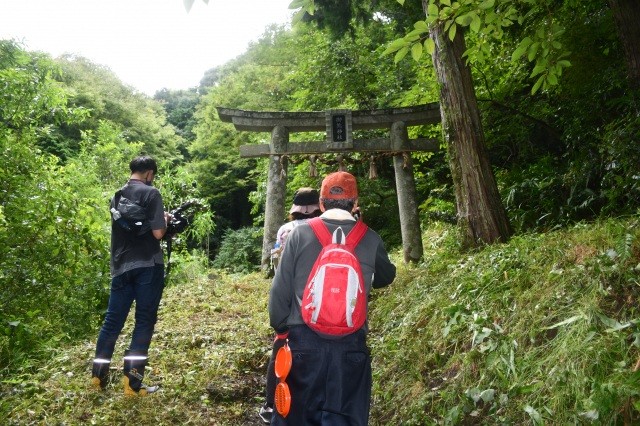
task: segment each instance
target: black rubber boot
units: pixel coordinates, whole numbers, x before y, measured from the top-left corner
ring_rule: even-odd
[[[92,369],[92,375],[91,384],[94,388],[104,390],[108,383],[109,378],[110,360],[100,359],[96,358],[93,362]]]
[[[129,350],[126,350],[124,360],[124,394],[132,396],[143,396],[158,390],[159,386],[145,386],[141,384],[144,376],[144,371],[148,361],[146,354],[137,354]]]

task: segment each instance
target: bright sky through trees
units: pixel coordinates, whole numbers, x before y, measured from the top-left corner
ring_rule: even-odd
[[[256,41],[270,23],[288,23],[291,12],[287,7],[292,0],[209,0],[209,4],[196,0],[190,12],[186,12],[182,0],[0,0],[0,39],[14,39],[24,42],[27,49],[44,51],[55,57],[64,53],[71,53],[83,56],[96,63],[107,66],[116,73],[123,82],[150,95],[161,88],[182,89],[197,86],[205,71],[243,53],[250,41]]]

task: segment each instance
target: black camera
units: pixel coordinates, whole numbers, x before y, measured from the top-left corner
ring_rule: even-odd
[[[167,225],[167,235],[174,235],[183,232],[191,223],[192,218],[183,213],[193,207],[201,207],[197,201],[192,200],[186,202],[177,208],[170,212],[172,218],[170,220]]]

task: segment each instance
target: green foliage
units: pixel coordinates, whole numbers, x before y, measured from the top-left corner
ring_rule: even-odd
[[[640,205],[640,176],[638,172],[640,168],[640,146],[637,142],[637,138],[640,133],[640,117],[630,116],[622,119],[613,121],[606,127],[602,145],[598,148],[605,164],[602,179],[602,195],[606,200],[603,206],[603,214],[626,212],[633,212],[634,206]]]
[[[511,170],[509,174],[497,176],[504,187],[503,191],[507,194],[504,198],[505,207],[509,213],[512,225],[516,230],[539,229],[547,229],[555,225],[561,224],[565,225],[571,216],[567,195],[558,169],[559,164],[549,157],[545,157],[521,170]],[[564,202],[560,201],[564,197]]]
[[[456,211],[453,184],[447,161],[444,152],[437,153],[422,153],[414,154],[414,173],[416,181],[416,189],[421,201],[419,204],[419,214],[424,227],[429,227],[431,223],[441,221],[454,224],[456,220],[455,215]]]
[[[402,268],[397,282],[376,296],[371,311],[371,344],[374,355],[374,395],[372,424],[424,424],[425,418],[434,424],[544,424],[581,424],[598,419],[615,423],[639,418],[636,361],[639,341],[637,276],[640,235],[637,215],[625,221],[607,221],[593,225],[581,224],[565,231],[515,236],[510,244],[490,247],[462,256],[456,248],[456,235],[450,227],[431,228],[425,235],[426,254],[423,266]]]
[[[177,133],[187,141],[192,141],[195,137],[193,131],[196,121],[194,116],[196,108],[200,100],[200,95],[195,88],[187,90],[173,90],[163,89],[155,93],[153,99],[162,103],[167,115],[167,121],[177,129]]]
[[[592,3],[570,15],[557,15],[555,19],[572,22],[563,36],[565,45],[572,50],[572,66],[563,76],[563,83],[543,97],[522,96],[528,85],[528,70],[519,68],[509,71],[505,66],[509,61],[497,55],[491,68],[478,68],[482,83],[477,91],[482,101],[483,121],[492,164],[498,168],[497,178],[512,224],[516,230],[545,229],[599,216],[634,212],[638,206],[637,180],[633,171],[637,169],[635,145],[628,140],[639,135],[632,92],[625,92],[625,69],[611,16]]]
[[[67,105],[66,93],[51,77],[56,69],[46,57],[27,53],[11,42],[2,42],[1,72],[5,84],[0,104],[3,120],[0,124],[0,179],[3,183],[0,200],[2,206],[2,225],[0,229],[0,303],[0,367],[19,361],[25,356],[35,356],[45,348],[91,329],[95,320],[95,308],[104,298],[104,286],[108,276],[108,264],[95,261],[105,258],[108,244],[98,189],[87,170],[61,166],[56,157],[41,151],[38,147],[56,124],[74,124],[81,115]]]
[[[31,55],[21,49],[19,45],[12,41],[0,40],[0,75],[5,90],[0,94],[0,114],[3,126],[12,129],[16,129],[42,123],[54,118],[58,107],[66,106],[66,99],[63,93],[55,84],[51,76],[56,70],[50,60],[43,55]]]
[[[54,78],[60,74],[60,69],[48,56],[40,53],[30,53],[23,50],[18,43],[8,40],[0,40],[0,80],[2,87],[0,94],[0,116],[2,127],[32,138],[41,147],[46,147],[46,141],[51,139],[56,130],[56,126],[78,124],[87,116],[88,111],[82,108],[73,108],[68,101],[68,93]],[[52,148],[49,152],[56,150]]]
[[[387,169],[383,170],[384,164],[380,164],[380,172],[378,178],[371,180],[366,177],[366,171],[355,169],[350,171],[358,178],[359,204],[361,209],[362,217],[366,224],[380,234],[384,242],[387,249],[401,245],[402,241],[400,228],[398,200],[394,185],[393,177],[390,173],[392,169],[386,163]],[[388,158],[384,160],[390,162]]]
[[[370,108],[382,106],[416,104],[437,100],[437,86],[432,67],[424,67],[421,55],[436,48],[428,38],[429,25],[442,24],[451,38],[463,28],[468,51],[463,54],[473,68],[476,93],[480,102],[489,155],[498,177],[498,184],[517,230],[546,229],[605,214],[633,212],[638,206],[635,152],[633,139],[638,137],[633,94],[626,89],[624,56],[610,11],[603,2],[554,2],[538,0],[495,2],[491,0],[464,0],[460,1],[429,1],[426,16],[419,5],[385,1],[365,5],[349,1],[352,19],[335,25],[329,38],[312,26],[295,25],[296,36],[303,46],[315,46],[312,59],[299,52],[294,67],[302,73],[291,72],[289,91],[296,100],[295,108],[301,110],[319,110],[335,105],[351,108]],[[419,161],[415,168],[422,211],[434,217],[450,217],[454,214],[448,178],[432,171],[433,165]],[[338,17],[325,3],[305,2],[291,4],[329,28]],[[391,54],[411,55],[421,62],[399,61],[394,73],[385,71]],[[367,72],[366,62],[376,62],[370,54],[378,55],[386,51],[375,73]],[[374,15],[374,19],[359,18],[358,12],[366,9]],[[358,81],[380,81],[362,90]],[[336,33],[349,34],[345,37],[336,37]],[[312,3],[314,10],[304,12]],[[290,53],[296,49],[284,46]],[[532,90],[539,96],[529,96]]]
[[[175,249],[172,252],[170,261],[171,265],[170,273],[167,275],[165,283],[167,286],[182,285],[185,283],[198,281],[209,272],[211,265],[208,253],[202,250],[196,249],[188,250],[179,242],[180,236],[174,244]],[[197,218],[202,217],[198,214]],[[165,263],[165,271],[167,266]]]
[[[353,29],[354,38],[331,39],[325,32],[315,31],[311,28],[298,28],[295,37],[303,44],[315,48],[292,52],[295,56],[295,71],[287,76],[286,86],[295,102],[292,110],[323,110],[335,108],[347,108],[363,110],[385,108],[402,104],[402,94],[419,84],[416,77],[416,70],[409,65],[395,66],[390,59],[379,57],[383,42],[391,36],[392,28],[388,26],[373,26],[368,28],[360,27]],[[422,96],[428,97],[431,93],[422,92]]]
[[[80,147],[80,152],[69,162],[79,169],[85,168],[95,174],[99,187],[107,190],[122,186],[130,172],[128,162],[142,151],[143,143],[128,143],[124,136],[121,126],[108,121],[99,121],[96,131],[84,131]]]
[[[159,166],[159,175],[156,184],[162,195],[166,210],[171,212],[189,201],[193,205],[182,213],[189,221],[189,225],[186,230],[175,237],[172,246],[172,253],[182,253],[187,257],[191,256],[191,251],[203,251],[209,258],[211,254],[210,249],[211,236],[215,231],[214,213],[202,196],[194,176],[187,166],[173,166],[169,161],[163,161]],[[171,258],[171,263],[179,262],[177,258]]]
[[[509,0],[498,2],[494,0],[469,0],[453,1],[429,0],[426,9],[426,19],[418,21],[414,24],[414,29],[401,38],[396,39],[388,45],[383,55],[395,53],[394,60],[397,64],[410,52],[414,61],[420,61],[423,53],[433,54],[436,47],[434,42],[429,36],[429,25],[442,25],[450,40],[454,40],[458,27],[470,29],[472,39],[476,42],[463,54],[471,63],[480,63],[492,60],[491,43],[502,40],[508,28],[515,24],[529,24],[532,34],[521,39],[510,58],[513,64],[524,57],[535,65],[528,78],[535,79],[531,92],[533,95],[541,89],[546,90],[557,85],[564,69],[570,67],[571,63],[567,58],[570,53],[564,48],[562,36],[565,32],[565,28],[550,11],[551,2],[545,0],[539,1],[531,0],[522,2],[515,0]]]
[[[66,169],[58,165],[55,157],[40,154],[24,140],[7,135],[0,139],[0,151],[2,155],[1,173],[5,188],[0,195],[0,202],[3,206],[4,225],[0,230],[0,284],[3,289],[0,299],[0,321],[2,333],[5,338],[0,346],[0,365],[4,366],[19,359],[23,353],[36,354],[44,348],[73,335],[89,331],[95,323],[94,308],[104,300],[104,287],[108,279],[108,263],[100,259],[107,259],[108,237],[105,227],[103,208],[84,170]]]
[[[277,92],[277,76],[271,71],[280,69],[275,67],[268,73],[259,74],[260,69],[254,63],[244,67],[244,61],[240,60],[230,64],[219,73],[218,79],[201,100],[196,115],[197,124],[194,129],[196,138],[189,148],[189,153],[192,160],[190,166],[202,195],[216,213],[217,232],[214,249],[219,247],[220,239],[228,227],[235,229],[252,225],[251,206],[248,200],[249,194],[258,183],[248,177],[256,168],[256,160],[239,158],[238,148],[240,144],[255,143],[264,139],[264,135],[241,133],[234,130],[232,125],[223,123],[218,120],[216,107],[220,106],[250,109],[267,109],[268,102],[263,100],[269,94],[261,91],[261,82],[270,87]],[[245,95],[251,90],[261,93],[256,97]]]
[[[214,268],[224,269],[234,273],[246,273],[255,271],[259,269],[261,263],[262,249],[262,229],[255,227],[246,227],[236,230],[227,230],[225,234],[219,251],[213,263]]]
[[[96,132],[102,122],[107,121],[122,131],[121,136],[129,143],[143,143],[143,151],[158,158],[180,162],[185,149],[183,140],[172,125],[167,123],[167,115],[160,103],[149,98],[122,83],[116,75],[106,67],[95,64],[82,57],[66,55],[56,60],[62,72],[59,77],[60,82],[65,85],[71,94],[70,105],[90,111],[90,116],[80,124],[72,124],[61,126],[53,137],[57,140],[63,138],[69,146],[65,152],[75,155],[80,141],[84,133]],[[47,146],[51,145],[51,141],[47,141]]]

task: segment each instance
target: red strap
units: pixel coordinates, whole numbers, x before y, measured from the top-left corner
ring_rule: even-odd
[[[358,220],[355,225],[349,233],[346,238],[345,243],[354,247],[356,247],[367,232],[368,228],[362,221]]]
[[[307,221],[313,231],[323,247],[331,243],[332,241],[332,235],[324,222],[319,218],[314,218]],[[356,221],[356,225],[352,229],[346,237],[345,244],[354,246],[357,246],[366,233],[369,228],[361,221]]]
[[[331,243],[332,241],[332,236],[328,229],[322,220],[318,217],[319,218],[314,218],[307,221],[317,238],[320,242],[323,247]]]

